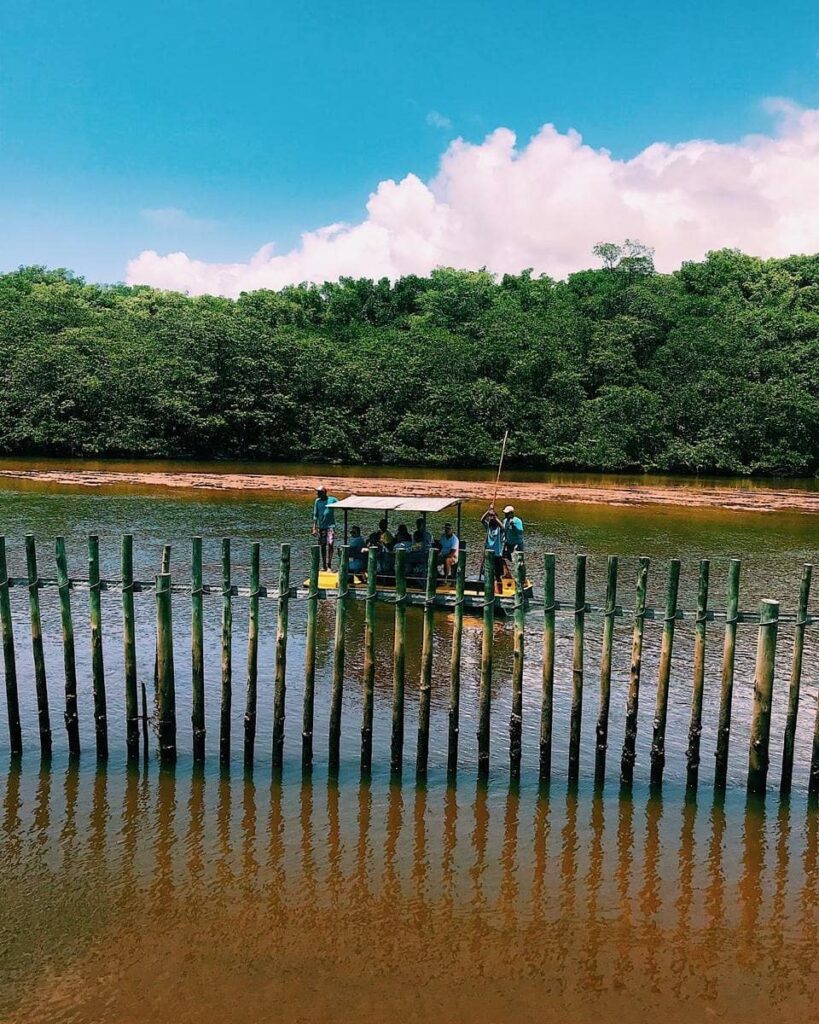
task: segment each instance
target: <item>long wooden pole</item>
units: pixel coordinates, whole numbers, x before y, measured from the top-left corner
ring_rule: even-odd
[[[221,631],[221,695],[220,718],[220,763],[229,764],[231,744],[232,673],[232,596],[230,539],[225,537],[222,541],[222,608]]]
[[[617,589],[618,560],[616,556],[609,556],[607,563],[607,579],[600,668],[600,700],[596,730],[595,785],[600,788],[605,781],[610,705],[613,644]]]
[[[192,711],[191,715],[194,763],[204,762],[206,734],[205,715],[204,642],[203,615],[203,575],[202,538],[197,536],[192,538],[191,603],[191,665]]]
[[[77,757],[80,753],[80,743],[77,701],[77,685],[75,645],[65,541],[63,537],[57,537],[55,547],[58,586],[60,603],[65,685],[65,719],[70,756]]]
[[[305,772],[312,768],[315,689],[318,588],[320,560],[320,546],[312,545],[310,551],[310,568],[307,599],[307,615],[305,645],[305,675],[303,705],[302,738],[302,767]]]
[[[555,635],[555,555],[547,552],[544,556],[544,609],[541,717],[539,743],[539,779],[542,784],[550,779],[552,748],[554,685]]]
[[[97,760],[106,760],[108,755],[107,701],[103,649],[103,634],[100,581],[99,540],[96,535],[91,535],[88,540],[89,560],[89,598],[91,638],[92,684],[94,700],[94,711]]]
[[[700,757],[700,743],[702,728],[702,715],[704,695],[706,635],[710,564],[708,560],[703,559],[700,563],[696,617],[694,635],[693,679],[691,712],[687,753],[687,775],[686,786],[689,791],[696,791],[698,784]]]
[[[434,608],[437,573],[437,551],[432,547],[428,553],[424,612],[423,617],[423,632],[419,697],[419,720],[417,740],[416,773],[417,777],[424,777],[427,772],[428,762],[433,656]]]
[[[170,574],[163,573],[156,576],[156,591],[157,667],[158,731],[160,761],[164,764],[173,764],[176,760],[176,723],[172,612],[172,606]]]
[[[251,549],[249,584],[247,666],[246,701],[244,720],[244,767],[249,768],[253,767],[257,721],[257,707],[259,620],[260,554],[260,542],[252,542]]]
[[[769,740],[779,613],[779,602],[764,599],[760,605],[760,616],[754,684],[753,711],[752,715],[747,782],[747,794],[757,796],[765,794],[769,761]]]
[[[367,591],[365,603],[365,623],[362,720],[361,737],[361,775],[369,775],[372,768],[372,742],[374,703],[375,663],[376,600],[377,578],[377,548],[372,544],[368,550],[367,577]]]
[[[330,716],[328,770],[334,774],[338,772],[340,764],[340,748],[345,656],[345,633],[348,599],[349,563],[349,548],[345,544],[340,550],[334,643],[333,677],[332,684]]]
[[[402,771],[403,761],[405,692],[406,604],[406,551],[400,550],[395,553],[395,609],[393,667],[393,689],[391,751],[390,765],[393,773],[398,774]]]
[[[719,713],[715,757],[715,789],[720,790],[726,789],[729,748],[731,721],[738,608],[739,603],[740,571],[741,564],[739,559],[730,559],[727,590],[726,614]]]
[[[812,564],[804,564],[795,627],[787,713],[784,738],[780,789],[781,795],[785,796],[790,793],[792,785],[794,751],[800,693],[804,642],[812,573]]]
[[[636,756],[636,740],[637,736],[640,682],[648,569],[650,559],[643,557],[639,561],[632,644],[629,688],[627,701],[625,735],[621,758],[621,783],[627,787],[631,787],[633,780],[633,773]]]
[[[0,535],[0,629],[2,633],[5,684],[10,753],[15,757],[22,755],[22,733],[21,726],[12,615],[11,613],[5,537]]]
[[[479,697],[478,742],[478,773],[480,778],[484,779],[488,776],[490,759],[490,733],[491,693],[493,669],[494,612],[495,595],[494,570],[494,553],[487,548],[484,553],[484,575],[483,620]]]
[[[123,643],[127,756],[130,761],[138,760],[139,755],[140,733],[137,682],[136,639],[134,595],[133,556],[133,536],[127,534],[122,537],[121,548],[122,601],[123,615]]]
[[[669,567],[668,585],[658,674],[653,735],[652,739],[650,780],[652,786],[661,786],[665,762],[665,744],[671,664],[678,598],[680,571],[680,561],[672,558]]]
[[[499,487],[499,483],[502,470],[507,442],[509,434],[509,430],[506,430],[502,443],[502,447],[496,479],[495,485],[493,493],[492,502],[490,507],[494,509],[497,498],[497,494]]]
[[[457,774],[460,719],[460,693],[465,583],[466,561],[466,550],[460,547],[457,563],[455,591],[455,604],[453,612],[453,627],[450,666],[450,681],[448,719],[448,746],[447,769],[449,776]]]
[[[580,748],[583,700],[584,648],[586,604],[586,555],[577,555],[576,568],[572,676],[572,700],[570,721],[568,779],[569,783],[576,783],[579,779]]]
[[[276,651],[273,720],[273,767],[277,770],[281,769],[283,762],[283,750],[285,731],[286,703],[286,678],[287,644],[290,596],[290,570],[291,552],[289,544],[281,544],[280,553],[279,591],[277,615]]]
[[[31,535],[27,535],[25,540],[26,550],[32,647],[34,666],[36,695],[38,710],[38,723],[42,757],[50,757],[52,746],[48,695],[39,598],[39,578],[37,564],[35,538]]]
[[[525,564],[522,552],[516,552],[513,559],[514,563],[515,595],[511,712],[509,725],[510,737],[510,778],[519,780],[521,768],[523,697],[523,678],[525,647]]]

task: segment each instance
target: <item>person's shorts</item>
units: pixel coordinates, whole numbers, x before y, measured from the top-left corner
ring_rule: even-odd
[[[521,544],[510,545],[508,543],[504,545],[503,557],[508,560],[512,560],[513,556],[515,552],[523,552],[523,548]]]
[[[319,541],[321,545],[334,545],[335,537],[335,527],[332,526],[327,528],[319,530]]]

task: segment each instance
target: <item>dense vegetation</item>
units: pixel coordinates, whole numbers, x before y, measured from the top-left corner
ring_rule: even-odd
[[[0,452],[28,454],[239,457],[481,465],[497,459],[499,437],[510,427],[510,457],[519,464],[615,470],[626,468],[796,474],[815,473],[819,467],[819,255],[765,261],[721,250],[670,275],[654,273],[650,259],[600,245],[603,269],[575,273],[565,283],[525,273],[496,280],[489,273],[444,270],[395,282],[359,280],[244,294],[237,300],[159,292],[150,288],[91,285],[65,271],[31,267],[0,276]]]

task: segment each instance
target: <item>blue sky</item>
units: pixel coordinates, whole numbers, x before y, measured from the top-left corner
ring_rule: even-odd
[[[32,262],[69,266],[97,281],[124,279],[127,261],[144,249],[182,249],[199,260],[239,261],[270,240],[285,250],[296,243],[300,232],[341,220],[360,220],[368,196],[382,179],[433,175],[446,145],[457,135],[476,143],[500,125],[512,129],[522,144],[547,121],[563,132],[575,127],[589,144],[625,160],[651,143],[706,137],[725,142],[771,126],[761,100],[782,95],[807,108],[819,107],[819,5],[813,0],[658,3],[472,3],[419,0],[412,4],[219,2],[42,2],[2,6],[0,13],[0,269]]]

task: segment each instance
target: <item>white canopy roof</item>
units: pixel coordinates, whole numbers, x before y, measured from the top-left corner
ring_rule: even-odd
[[[439,512],[461,502],[461,498],[448,498],[425,496],[404,497],[400,496],[371,496],[351,495],[338,502],[332,507],[336,509],[368,509],[380,511],[399,511],[429,513]]]

